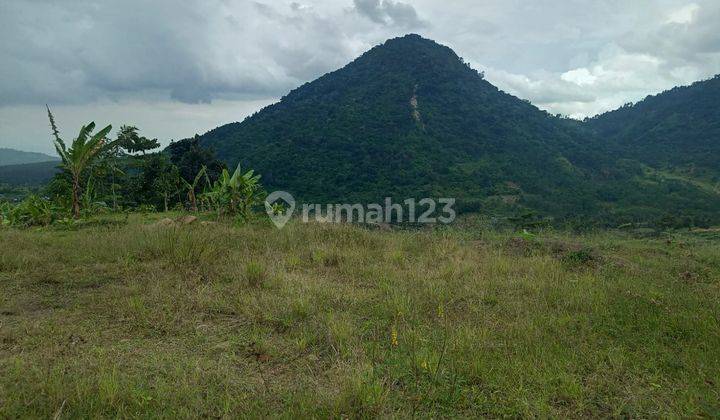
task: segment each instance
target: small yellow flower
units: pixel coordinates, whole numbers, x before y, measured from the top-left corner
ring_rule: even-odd
[[[439,304],[438,306],[438,310],[437,311],[438,317],[442,319],[444,316],[444,311],[442,305],[443,304]]]
[[[397,331],[395,327],[393,327],[391,331],[391,345],[395,347],[398,346],[398,335]]]
[[[421,368],[424,370],[428,370],[428,366],[427,361],[423,360],[421,363]]]

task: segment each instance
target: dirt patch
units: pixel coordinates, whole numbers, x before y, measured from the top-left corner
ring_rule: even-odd
[[[507,252],[512,255],[519,256],[524,256],[528,257],[536,254],[542,251],[543,248],[541,244],[537,241],[520,237],[514,237],[509,239],[505,242],[504,247]]]

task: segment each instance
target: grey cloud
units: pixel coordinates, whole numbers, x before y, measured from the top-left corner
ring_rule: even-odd
[[[701,5],[697,5],[697,9],[690,21],[686,22],[666,22],[649,30],[630,34],[625,38],[619,40],[619,44],[629,51],[659,56],[671,64],[678,64],[683,61],[702,65],[706,62],[708,54],[720,54],[720,31],[718,31],[718,22],[720,22],[720,6],[715,2],[707,2]]]
[[[119,100],[128,96],[166,97],[186,103],[206,103],[218,98],[235,99],[278,97],[300,84],[337,67],[352,57],[353,51],[347,44],[343,23],[296,4],[278,8],[259,2],[214,0],[191,2],[129,0],[124,2],[79,0],[75,2],[66,2],[9,0],[1,6],[0,20],[0,106],[40,103],[86,103],[101,99]]]
[[[716,28],[720,15],[718,0],[639,0],[631,2],[616,0],[454,0],[448,3],[435,0],[287,0],[283,2],[264,0],[124,0],[1,0],[0,13],[0,109],[25,104],[91,104],[101,101],[160,101],[206,104],[216,100],[240,101],[277,98],[301,84],[340,67],[380,41],[413,31],[450,46],[477,68],[488,70],[488,79],[504,89],[548,109],[578,115],[592,114],[677,84],[684,84],[720,72],[720,32]],[[671,14],[697,2],[697,12],[692,20],[666,19]],[[432,18],[432,26],[422,18]]]
[[[359,14],[367,18],[376,23],[384,25],[392,25],[407,29],[422,28],[427,26],[427,23],[420,18],[414,7],[408,4],[400,2],[395,2],[391,0],[354,0],[355,8]]]
[[[464,56],[478,67],[487,69],[488,80],[509,92],[526,99],[546,110],[579,117],[589,116],[616,108],[624,103],[636,101],[669,88],[709,77],[720,72],[719,33],[716,28],[720,15],[720,3],[712,0],[672,0],[627,2],[570,0],[573,7],[558,8],[563,3],[544,0],[536,2],[509,0],[510,4],[504,8],[495,3],[483,18],[498,24],[500,32],[477,38],[474,44],[463,40],[471,48]],[[456,23],[456,31],[462,33],[465,26]],[[470,9],[467,14],[474,17],[476,13]]]

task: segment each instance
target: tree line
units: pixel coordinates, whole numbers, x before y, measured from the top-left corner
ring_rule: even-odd
[[[232,173],[212,150],[201,146],[198,136],[172,143],[164,150],[160,150],[160,141],[142,136],[138,127],[123,124],[113,137],[111,124],[97,131],[94,121],[81,127],[76,137],[69,141],[63,140],[54,116],[48,106],[47,111],[54,146],[61,160],[60,170],[39,193],[31,195],[17,205],[0,204],[0,225],[47,225],[59,220],[75,220],[101,212],[182,210],[195,212],[212,211],[219,217],[233,217],[239,220],[247,220],[256,206],[263,201],[265,194],[258,175],[251,171],[244,171],[238,166]]]

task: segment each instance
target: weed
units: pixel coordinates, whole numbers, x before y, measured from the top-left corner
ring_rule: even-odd
[[[252,261],[246,264],[245,269],[244,277],[250,287],[262,287],[267,281],[269,276],[267,271],[265,267],[260,262]]]

